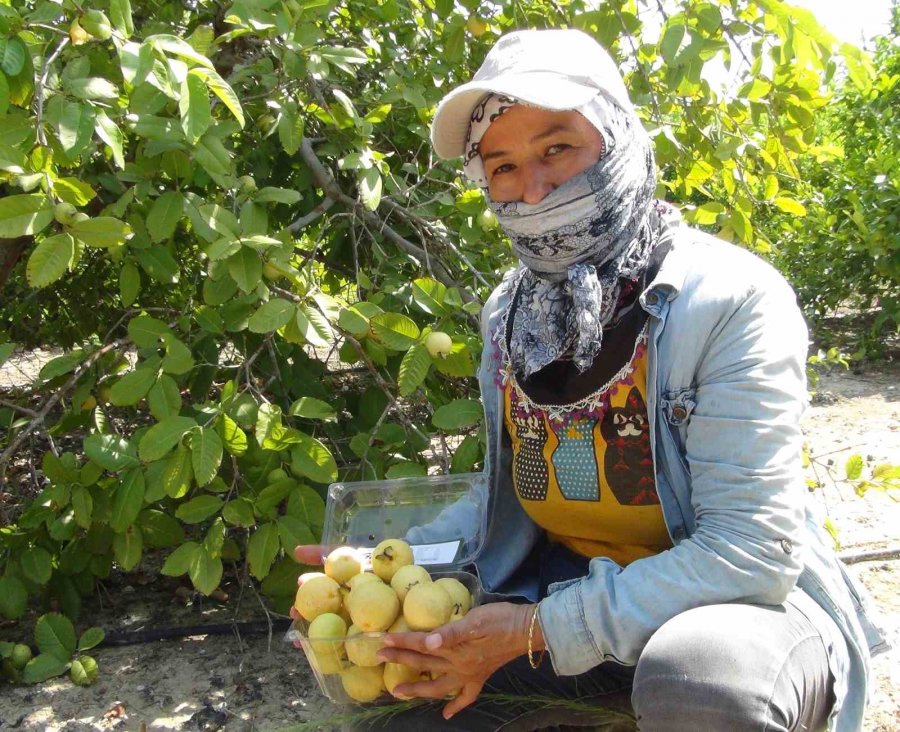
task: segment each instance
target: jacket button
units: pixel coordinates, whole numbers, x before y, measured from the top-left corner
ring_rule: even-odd
[[[672,411],[672,417],[679,422],[684,420],[687,416],[687,411],[684,407],[679,405],[674,407]]]
[[[781,546],[785,553],[791,554],[793,550],[792,542],[788,539],[781,539]]]
[[[647,305],[654,305],[658,302],[658,297],[655,292],[650,292],[645,295],[645,301]]]

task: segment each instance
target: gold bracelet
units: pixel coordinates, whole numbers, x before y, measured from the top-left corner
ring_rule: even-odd
[[[546,648],[541,650],[540,654],[536,662],[533,655],[533,639],[534,629],[538,614],[539,605],[536,604],[530,620],[527,641],[527,653],[529,663],[532,669],[537,669],[543,661],[546,652]]]

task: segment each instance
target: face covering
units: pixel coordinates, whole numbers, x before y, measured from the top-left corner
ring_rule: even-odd
[[[601,92],[590,103],[578,109],[601,133],[605,145],[599,161],[552,191],[537,204],[491,201],[478,146],[489,125],[519,101],[492,94],[484,98],[472,113],[464,160],[464,174],[482,188],[525,271],[517,271],[518,303],[510,332],[509,355],[514,371],[525,378],[562,356],[570,356],[580,372],[586,370],[600,351],[604,326],[613,320],[623,283],[640,278],[663,229],[667,207],[654,200],[656,182],[651,143],[636,114],[623,110]]]

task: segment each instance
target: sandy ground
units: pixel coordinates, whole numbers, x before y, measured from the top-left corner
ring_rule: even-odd
[[[320,695],[303,656],[277,634],[273,637],[204,636],[96,650],[102,674],[94,686],[86,689],[74,686],[67,680],[53,680],[37,686],[0,687],[0,730],[37,730],[75,732],[119,730],[203,730],[276,730],[305,720],[318,720],[340,711]],[[845,372],[824,376],[805,422],[809,444],[824,486],[813,495],[838,527],[843,552],[900,546],[900,501],[872,492],[859,499],[847,485],[832,482],[825,472],[829,458],[840,476],[846,457],[858,451],[874,465],[887,460],[900,464],[900,368],[857,375]],[[220,606],[207,602],[186,607],[173,601],[175,583],[163,580],[142,585],[140,573],[112,579],[85,615],[86,621],[110,628],[176,627],[226,621],[235,613],[235,598]],[[875,660],[875,693],[863,728],[867,732],[896,732],[900,727],[900,651],[895,650]],[[900,560],[853,564],[850,570],[865,583],[891,634],[900,632]],[[240,615],[262,617],[259,603],[245,595]],[[9,637],[17,631],[0,625],[0,637]]]

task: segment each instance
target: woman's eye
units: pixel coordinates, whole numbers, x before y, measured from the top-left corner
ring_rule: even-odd
[[[493,170],[492,175],[496,175],[505,173],[513,170],[514,166],[509,163],[498,166],[498,167]]]
[[[557,155],[572,147],[571,145],[563,143],[559,143],[550,146],[547,150],[546,153],[547,156]]]

